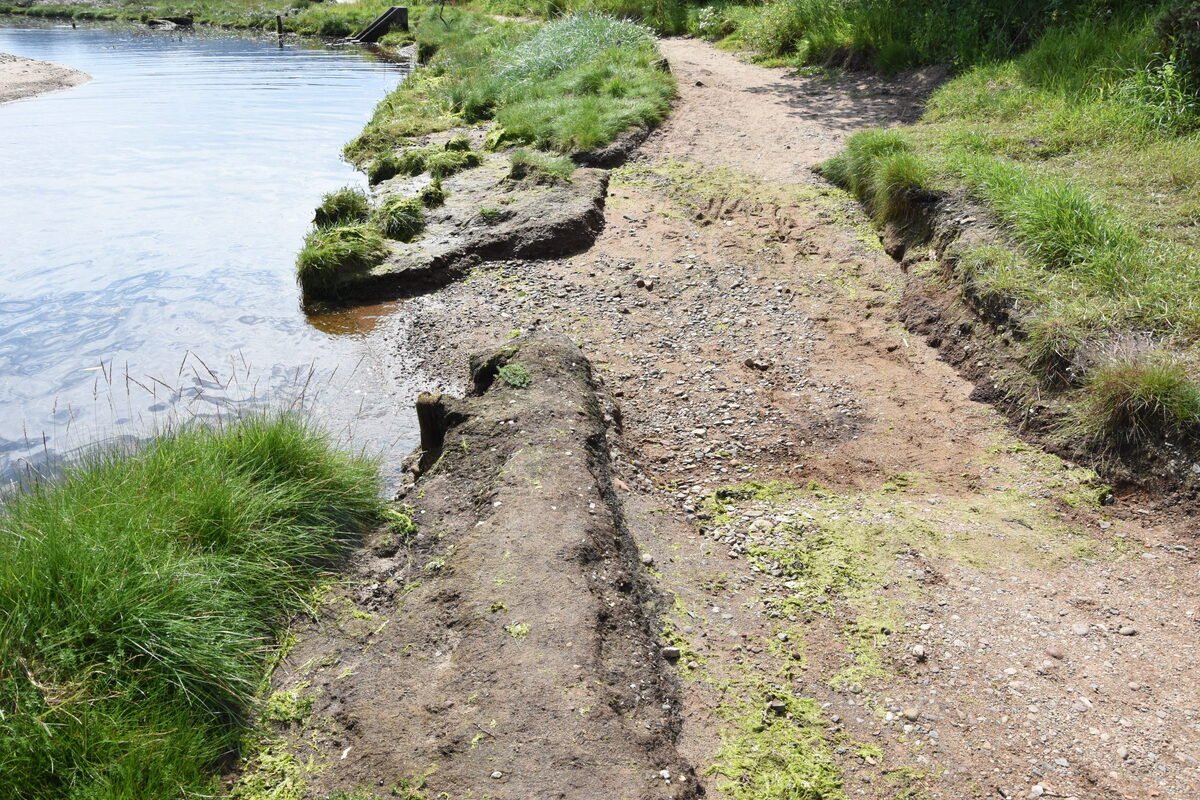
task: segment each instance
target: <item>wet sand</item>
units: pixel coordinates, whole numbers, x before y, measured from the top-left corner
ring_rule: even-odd
[[[85,73],[57,64],[0,53],[0,103],[7,102],[80,85],[88,81],[92,78]]]

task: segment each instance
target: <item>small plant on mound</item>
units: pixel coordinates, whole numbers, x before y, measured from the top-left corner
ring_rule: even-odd
[[[427,223],[421,198],[392,196],[386,199],[374,213],[373,221],[387,238],[407,242],[413,240],[424,228]]]
[[[569,182],[575,168],[574,164],[569,158],[550,155],[525,149],[517,149],[510,155],[511,163],[509,178],[516,181],[531,180],[536,183],[550,183]]]
[[[376,229],[367,223],[315,229],[306,238],[304,246],[297,257],[297,271],[298,281],[306,294],[319,295],[332,291],[340,281],[343,276],[366,271],[381,262],[387,251],[382,237]]]
[[[1134,445],[1165,436],[1186,438],[1195,437],[1200,430],[1200,385],[1191,379],[1185,365],[1164,355],[1145,354],[1141,356],[1126,356],[1095,369],[1087,376],[1081,399],[1073,409],[1068,429],[1093,440],[1114,442],[1120,445]]]
[[[349,186],[326,194],[315,212],[313,222],[318,227],[358,223],[366,221],[370,213],[369,201],[365,192],[358,188]]]
[[[503,365],[498,370],[498,376],[508,385],[515,388],[525,388],[529,386],[532,380],[531,375],[526,367],[519,363],[514,363]]]
[[[478,214],[485,224],[494,225],[500,222],[503,218],[503,213],[498,209],[494,207],[483,207],[479,209]]]

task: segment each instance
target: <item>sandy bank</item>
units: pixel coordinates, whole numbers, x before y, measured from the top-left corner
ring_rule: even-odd
[[[80,85],[90,80],[91,76],[62,65],[0,53],[0,103],[7,102]]]

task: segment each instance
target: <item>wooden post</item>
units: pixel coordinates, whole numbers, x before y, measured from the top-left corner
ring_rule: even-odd
[[[427,454],[438,453],[443,446],[445,430],[444,425],[442,399],[441,395],[424,392],[419,395],[416,404],[416,411],[420,434],[420,446],[422,451]]]
[[[284,29],[282,19],[280,15],[276,15],[275,18],[277,30],[277,35],[282,36],[284,35]]]

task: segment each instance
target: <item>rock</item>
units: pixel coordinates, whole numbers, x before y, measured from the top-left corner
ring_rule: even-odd
[[[1033,798],[1037,798],[1043,796],[1045,793],[1045,788],[1040,784],[1036,784],[1032,787],[1031,787],[1028,793],[1028,797]]]
[[[1071,626],[1072,633],[1081,636],[1085,636],[1090,632],[1090,627],[1085,623],[1076,623]]]
[[[1127,760],[1130,754],[1128,749],[1125,745],[1121,745],[1117,747],[1116,752],[1117,756],[1122,760]]]
[[[770,701],[768,704],[768,710],[773,714],[777,716],[783,716],[787,711],[787,704],[780,700],[776,699]]]
[[[917,659],[915,660],[922,662],[926,660],[927,656],[925,647],[919,644],[913,646],[911,650],[912,655]]]
[[[914,707],[907,707],[902,712],[902,716],[907,720],[914,722],[918,720],[920,716],[920,713],[918,709]]]
[[[1045,649],[1046,654],[1055,659],[1060,660],[1065,659],[1065,653],[1059,646],[1051,645]]]
[[[1136,628],[1130,625],[1121,626],[1118,630],[1118,633],[1123,636],[1135,636],[1138,632]]]
[[[503,778],[503,773],[499,771],[493,771],[490,777],[497,780]]]
[[[749,358],[743,362],[746,367],[760,371],[764,371],[768,370],[773,366],[773,362],[769,359],[753,358]]]
[[[681,652],[680,648],[673,646],[665,646],[660,651],[661,656],[665,659],[672,662],[677,661],[681,656]]]

